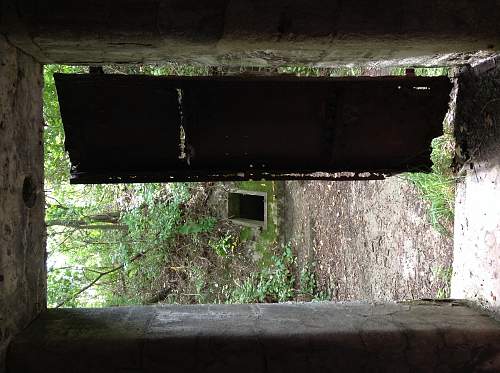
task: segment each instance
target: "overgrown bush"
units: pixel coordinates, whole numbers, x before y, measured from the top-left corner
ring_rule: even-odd
[[[428,204],[428,214],[431,225],[443,234],[451,234],[451,227],[454,217],[454,202],[456,181],[451,167],[453,161],[454,147],[453,137],[450,133],[446,133],[442,136],[437,138],[432,141],[432,152],[431,159],[433,164],[431,173],[408,173],[403,176],[416,186],[424,199]]]
[[[274,302],[282,302],[294,299],[295,295],[295,280],[292,273],[293,267],[295,264],[295,258],[292,253],[291,247],[289,244],[283,247],[283,253],[278,256],[272,256],[270,265],[263,268],[259,273],[255,273],[234,289],[231,298],[231,302],[237,303]]]

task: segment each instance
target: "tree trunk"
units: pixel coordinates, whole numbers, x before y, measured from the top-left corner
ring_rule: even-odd
[[[61,226],[73,228],[78,229],[87,229],[110,230],[118,230],[127,231],[129,227],[125,224],[113,224],[115,223],[107,224],[90,224],[86,221],[80,220],[67,220],[57,219],[55,220],[51,220],[46,222],[47,227],[56,226]]]
[[[120,213],[121,212],[118,211],[114,212],[110,212],[101,214],[91,215],[87,217],[92,221],[107,223],[118,224],[119,222],[120,217]]]

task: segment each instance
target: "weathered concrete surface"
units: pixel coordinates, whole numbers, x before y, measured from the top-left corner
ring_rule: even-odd
[[[43,62],[91,64],[102,63],[129,63],[165,61],[194,62],[210,65],[269,66],[292,64],[312,64],[318,66],[332,66],[350,64],[360,65],[374,61],[391,60],[390,64],[409,65],[416,64],[437,65],[467,62],[468,54],[479,50],[500,51],[499,0],[413,0],[409,1],[391,0],[374,1],[366,0],[280,0],[272,1],[250,0],[162,0],[68,1],[4,0],[0,29],[13,43]]]
[[[459,88],[457,101],[456,128],[462,160],[468,158],[460,175],[456,198],[455,213],[454,259],[451,292],[452,297],[468,298],[476,301],[498,312],[500,311],[500,57],[463,72],[459,79]]]
[[[44,214],[42,132],[42,67],[30,57],[12,47],[0,36],[0,371],[2,371],[2,364],[6,347],[14,335],[28,324],[45,306],[45,269]]]
[[[211,305],[89,309],[48,310],[11,344],[8,357],[8,373],[55,372],[236,372],[402,372],[500,372],[500,323],[461,304],[425,303],[418,304],[311,303],[307,304],[221,305]]]

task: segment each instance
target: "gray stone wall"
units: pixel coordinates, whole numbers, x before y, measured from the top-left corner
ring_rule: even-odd
[[[0,371],[4,370],[3,363],[7,346],[14,335],[29,324],[46,305],[45,242],[43,176],[43,149],[42,132],[43,128],[42,109],[42,67],[31,58],[10,45],[0,35]]]
[[[488,61],[476,67],[465,70],[459,77],[456,118],[456,133],[460,147],[458,153],[460,171],[455,207],[454,248],[454,272],[451,291],[452,297],[471,299],[495,311],[500,311],[500,57]]]

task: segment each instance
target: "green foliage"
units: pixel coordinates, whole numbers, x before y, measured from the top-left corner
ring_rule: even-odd
[[[271,265],[262,269],[259,273],[254,274],[247,279],[235,288],[232,294],[231,301],[233,303],[277,302],[285,302],[293,299],[295,295],[295,281],[292,270],[296,262],[295,258],[292,253],[290,245],[286,245],[283,249],[283,253],[279,256],[273,255]]]
[[[292,253],[291,247],[289,244],[284,247],[282,256],[273,256],[271,269],[264,272],[268,272],[261,278],[261,282],[267,290],[267,296],[280,302],[292,299],[294,295],[294,286],[295,280],[292,273],[292,269],[296,262],[295,258]]]
[[[454,140],[453,136],[448,129],[445,129],[444,135],[434,139],[431,144],[432,148],[431,159],[433,163],[432,170],[434,173],[438,173],[450,177],[452,176],[452,172],[451,167],[453,162],[454,152]]]
[[[187,235],[192,234],[206,233],[211,232],[214,228],[216,224],[217,220],[213,217],[201,217],[197,222],[191,221],[187,222],[178,229],[179,233]]]
[[[71,268],[66,268],[58,269],[48,269],[48,281],[49,285],[47,291],[47,299],[48,307],[54,307],[79,290],[85,283],[85,279],[83,276],[81,271],[76,271]],[[66,307],[77,307],[82,306],[82,302],[77,298],[72,298],[66,303]]]
[[[361,67],[347,67],[325,68],[321,68],[306,66],[299,66],[295,65],[293,66],[288,66],[279,68],[278,71],[280,73],[289,74],[293,74],[297,76],[316,77],[332,77],[355,76],[360,76],[363,72]]]
[[[245,242],[251,239],[253,234],[252,231],[253,230],[249,227],[245,227],[241,229],[239,238],[241,242]]]
[[[302,269],[300,273],[300,289],[302,294],[312,296],[316,293],[317,287],[316,279],[314,273],[311,269],[309,265],[305,265]]]
[[[69,159],[64,149],[64,142],[65,138],[59,108],[59,104],[57,98],[57,93],[53,76],[54,73],[82,73],[86,69],[82,67],[75,67],[59,65],[45,65],[44,69],[43,114],[46,125],[44,129],[45,171],[45,184],[50,188],[56,187],[57,185],[65,183],[69,180],[69,170],[70,168]]]
[[[431,157],[433,164],[431,173],[408,173],[403,176],[418,188],[424,199],[429,204],[428,214],[431,225],[440,232],[444,234],[450,234],[449,227],[453,221],[454,215],[455,179],[451,169],[454,154],[453,139],[450,134],[446,134],[432,141],[432,153]]]
[[[194,291],[193,295],[198,303],[205,303],[205,297],[203,291],[206,285],[206,274],[203,268],[199,266],[194,266],[189,270],[190,274],[189,275],[193,282],[194,287]]]
[[[210,69],[208,66],[194,65],[189,65],[174,63],[164,63],[166,64],[148,65],[112,65],[104,66],[104,72],[114,74],[126,74],[147,75],[160,76],[167,75],[190,76],[210,75]]]
[[[420,191],[423,197],[429,204],[428,214],[431,225],[443,234],[447,231],[445,224],[453,221],[454,214],[453,210],[454,190],[454,181],[440,174],[432,173],[428,174],[417,173],[413,174],[407,174],[406,178],[413,183]]]
[[[121,219],[128,227],[128,236],[131,240],[138,241],[149,241],[162,242],[169,239],[178,226],[181,216],[179,204],[174,201],[168,202],[154,202],[150,203],[144,202],[141,206],[131,209],[122,213]]]
[[[436,293],[436,298],[439,299],[447,299],[448,297],[447,290],[443,288],[439,288]]]
[[[302,269],[300,273],[300,294],[303,299],[315,301],[323,301],[330,300],[330,297],[327,291],[323,290],[320,290],[318,285],[314,271],[314,264],[306,264]]]
[[[209,243],[210,246],[219,257],[225,257],[233,253],[238,244],[237,239],[231,234],[225,234],[225,235],[215,240],[211,240]]]
[[[362,67],[352,66],[346,66],[330,68],[322,68],[299,65],[295,65],[291,66],[286,66],[278,69],[278,73],[287,74],[292,74],[297,76],[316,77],[337,77],[360,76],[366,75],[365,71]],[[447,67],[437,67],[433,68],[421,67],[413,68],[416,76],[447,76],[451,68]],[[406,74],[407,67],[394,68],[389,74],[394,75],[401,76]]]
[[[66,207],[57,206],[50,208],[49,218],[57,218],[57,224],[49,226],[49,245],[52,254],[72,269],[51,273],[48,278],[49,298],[51,307],[65,299],[70,299],[63,306],[129,304],[131,300],[138,301],[143,298],[146,291],[164,269],[165,264],[169,259],[172,243],[182,219],[181,203],[185,197],[186,190],[182,187],[168,189],[157,184],[137,184],[128,186],[121,186],[121,193],[132,196],[132,200],[123,205],[107,205],[108,198],[103,198],[103,191],[97,194],[104,203],[94,200],[95,195],[91,193],[87,195],[89,205]],[[97,218],[106,220],[110,212],[105,208],[122,209],[118,215],[111,215],[114,220],[105,224],[101,221],[92,222],[91,215],[97,207],[103,211]],[[100,273],[110,272],[77,299],[70,298],[76,293],[76,288],[81,288],[97,279]],[[112,188],[107,191],[112,194],[116,191]]]
[[[182,204],[186,203],[189,199],[191,196],[189,184],[185,183],[172,183],[168,185],[170,189],[175,203]]]
[[[426,76],[430,77],[437,76],[445,76],[449,74],[450,68],[448,67],[437,67],[433,68],[423,67],[416,67],[418,68],[414,68],[415,74],[417,76]],[[401,68],[397,68],[393,69],[392,74],[392,75],[396,75],[401,76],[406,74],[406,69],[408,68],[402,67]]]

